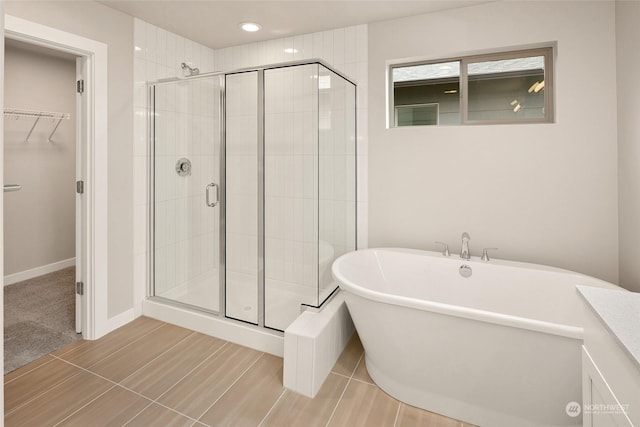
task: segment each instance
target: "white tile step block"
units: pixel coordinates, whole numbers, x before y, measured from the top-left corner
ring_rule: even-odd
[[[287,389],[309,397],[315,397],[355,330],[353,323],[349,314],[342,293],[338,292],[320,312],[305,311],[285,330],[284,341],[284,365],[283,384]]]

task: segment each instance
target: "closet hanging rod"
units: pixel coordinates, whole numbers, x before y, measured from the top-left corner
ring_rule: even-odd
[[[4,108],[4,116],[14,117],[17,119],[22,117],[31,118],[35,118],[35,121],[32,126],[25,139],[25,143],[29,139],[38,122],[42,118],[57,120],[56,124],[48,137],[48,141],[52,143],[51,138],[59,126],[62,120],[66,120],[70,119],[70,113],[54,112],[31,110]]]
[[[70,113],[54,112],[33,110],[29,110],[9,108],[4,108],[4,115],[7,116],[19,118],[20,117],[37,118],[60,119],[70,119]]]

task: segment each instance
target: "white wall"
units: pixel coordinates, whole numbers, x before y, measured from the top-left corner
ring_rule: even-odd
[[[401,246],[436,250],[435,239],[449,242],[453,254],[460,249],[460,235],[464,230],[470,233],[472,255],[480,255],[482,247],[499,247],[494,257],[539,263],[570,269],[614,282],[618,281],[618,234],[615,63],[615,12],[613,2],[528,2],[499,2],[372,24],[369,28],[369,132],[370,246]],[[557,42],[556,79],[556,120],[555,124],[474,126],[455,126],[385,129],[385,74],[387,61],[409,58],[440,59],[456,55],[546,42]]]
[[[132,201],[133,163],[132,126],[133,118],[132,81],[133,57],[133,21],[131,17],[95,2],[69,1],[4,1],[5,13],[61,30],[102,42],[108,45],[108,260],[108,317],[111,318],[132,308],[133,304],[133,210]]]
[[[640,240],[640,166],[640,120],[640,98],[637,87],[638,77],[640,73],[640,25],[640,3],[635,1],[616,1],[617,81],[618,108],[619,190],[619,206],[620,212],[619,221],[620,285],[640,293],[640,266],[637,247]]]
[[[22,190],[5,194],[6,204],[4,213],[5,247],[4,259],[5,273],[9,275],[75,258],[75,96],[76,65],[74,58],[53,56],[44,49],[37,52],[18,46],[10,45],[5,47],[5,104],[10,108],[71,113],[71,119],[61,121],[50,143],[48,137],[58,121],[43,119],[38,122],[28,141],[24,141],[36,119],[29,118],[9,118],[5,121],[4,148],[5,155],[4,176],[6,183],[22,184]]]

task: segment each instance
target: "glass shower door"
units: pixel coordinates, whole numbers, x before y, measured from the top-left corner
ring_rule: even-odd
[[[226,205],[226,256],[225,260],[226,276],[225,313],[227,317],[255,324],[261,323],[263,306],[259,303],[262,290],[260,264],[262,254],[261,235],[259,231],[259,218],[261,218],[259,195],[259,157],[260,138],[259,131],[259,73],[254,71],[229,74],[225,76],[225,113]]]
[[[220,102],[221,94],[220,76],[161,83],[151,86],[152,114],[153,234],[153,295],[162,298],[214,312],[220,311],[220,287],[221,283],[220,260],[221,174]]]

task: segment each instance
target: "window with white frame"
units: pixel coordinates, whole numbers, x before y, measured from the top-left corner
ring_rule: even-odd
[[[392,65],[390,71],[390,123],[392,127],[412,126],[529,123],[553,123],[553,47],[478,55],[434,61]]]

